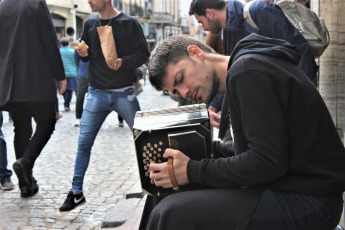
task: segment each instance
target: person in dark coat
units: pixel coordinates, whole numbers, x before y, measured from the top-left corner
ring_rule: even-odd
[[[194,16],[201,25],[204,30],[212,32],[214,34],[219,34],[223,29],[226,31],[232,33],[226,38],[232,40],[235,36],[237,40],[236,42],[252,33],[256,33],[268,37],[285,40],[291,44],[296,45],[299,49],[301,53],[301,58],[298,64],[299,69],[301,69],[316,86],[318,85],[317,76],[318,67],[315,61],[315,58],[310,49],[307,41],[302,35],[289,21],[285,16],[282,10],[276,5],[269,1],[254,1],[250,6],[249,11],[252,19],[258,28],[253,28],[243,16],[243,9],[245,5],[241,2],[236,0],[231,0],[227,1],[221,0],[194,0],[191,2],[189,14]]]
[[[18,178],[20,191],[22,197],[28,197],[34,195],[38,190],[37,181],[33,178],[32,171],[35,161],[50,138],[55,126],[56,121],[55,116],[55,103],[57,102],[56,87],[60,89],[59,93],[61,94],[65,91],[66,83],[64,69],[58,46],[58,43],[55,31],[47,6],[44,0],[3,0],[0,4],[0,36],[0,109],[11,112],[14,126],[14,143],[16,158],[13,168]],[[31,121],[33,117],[36,124],[36,130],[32,136],[32,126]]]
[[[191,183],[205,187],[201,189],[174,193],[162,199],[152,211],[146,229],[164,230],[177,229],[258,230],[277,229],[282,230],[335,229],[340,219],[343,208],[342,194],[345,189],[345,150],[326,105],[314,85],[297,66],[300,56],[298,48],[284,41],[251,34],[237,44],[231,56],[222,56],[200,41],[185,35],[173,36],[158,43],[150,58],[149,64],[150,82],[158,90],[166,90],[193,100],[198,99],[208,104],[217,93],[225,92],[234,133],[234,142],[229,144],[213,141],[213,158],[198,160],[190,159],[187,154],[167,147],[164,158],[173,157],[173,169],[169,171],[167,162],[161,163],[150,162],[150,179],[154,180],[155,185],[167,188],[173,187],[170,177],[175,177],[177,183],[176,187]]]

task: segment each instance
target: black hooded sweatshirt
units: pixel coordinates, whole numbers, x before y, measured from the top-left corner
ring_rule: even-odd
[[[310,195],[324,195],[341,194],[345,189],[345,150],[329,112],[320,94],[312,83],[296,66],[300,56],[297,48],[282,40],[272,39],[253,34],[240,41],[235,48],[230,59],[227,80],[227,103],[230,113],[235,143],[229,144],[214,142],[214,159],[205,159],[200,161],[190,160],[187,167],[187,175],[190,182],[217,188],[242,188],[243,191],[252,190],[252,194],[236,197],[241,202],[239,218],[246,219],[254,209],[261,196],[262,191],[268,188],[273,190]]]

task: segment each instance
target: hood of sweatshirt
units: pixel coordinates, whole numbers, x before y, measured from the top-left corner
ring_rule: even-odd
[[[292,45],[284,40],[268,38],[254,33],[252,33],[238,42],[233,51],[229,63],[229,67],[234,62],[241,56],[247,54],[261,54],[284,59],[294,64],[298,64],[301,56],[299,50],[297,46]]]

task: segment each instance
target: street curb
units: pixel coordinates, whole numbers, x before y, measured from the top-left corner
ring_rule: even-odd
[[[140,198],[131,198],[133,199],[128,199],[120,200],[117,204],[104,219],[102,222],[101,228],[111,228],[120,226],[126,222],[126,221],[133,211],[137,206],[139,204]]]

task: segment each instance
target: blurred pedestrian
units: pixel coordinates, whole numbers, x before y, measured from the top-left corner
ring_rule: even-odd
[[[134,84],[137,80],[137,68],[146,62],[150,54],[148,48],[141,26],[136,19],[114,8],[111,1],[107,0],[88,0],[93,12],[98,11],[100,14],[94,15],[87,19],[84,25],[84,31],[81,39],[86,43],[86,49],[77,47],[77,51],[83,61],[90,61],[88,72],[89,86],[84,110],[82,115],[78,145],[78,149],[75,164],[72,188],[69,192],[65,201],[59,209],[61,212],[65,211],[69,211],[87,202],[83,193],[83,183],[85,174],[90,160],[91,150],[98,132],[107,116],[113,111],[119,114],[126,122],[132,131],[133,128],[135,113],[140,110],[139,103],[135,94]]]
[[[57,101],[55,104],[56,116],[56,120],[60,120],[58,119],[62,118],[63,115],[62,114],[59,110],[59,101]],[[59,93],[57,89],[57,95]],[[58,98],[56,99],[58,100]]]
[[[77,51],[76,49],[74,54],[75,62],[77,64],[78,72],[78,79],[77,94],[75,111],[76,119],[74,126],[80,126],[84,105],[85,96],[88,91],[88,86],[89,82],[88,80],[87,73],[89,65],[89,61],[85,62],[81,60]],[[81,42],[81,38],[79,38],[78,41]]]
[[[318,67],[316,64],[314,55],[312,54],[307,41],[300,33],[288,20],[285,16],[282,10],[273,3],[268,1],[254,1],[250,6],[249,11],[252,19],[258,28],[253,28],[243,16],[243,12],[244,4],[239,1],[233,0],[226,1],[222,0],[193,0],[190,6],[189,14],[194,15],[198,22],[202,24],[203,29],[211,32],[216,35],[220,33],[223,30],[234,32],[238,37],[238,39],[235,44],[241,39],[252,33],[256,33],[267,37],[285,40],[291,44],[297,46],[300,50],[302,56],[298,64],[299,70],[300,68],[317,87],[317,75]]]
[[[78,81],[78,71],[76,62],[74,57],[75,51],[69,47],[69,40],[66,38],[61,38],[60,40],[60,44],[61,46],[60,51],[64,67],[66,77],[67,81],[66,91],[63,93],[64,101],[64,107],[65,111],[70,111],[70,103],[72,99],[73,93],[75,91],[77,91]]]
[[[8,164],[7,157],[7,148],[5,139],[4,135],[1,130],[3,122],[3,114],[1,110],[0,113],[0,185],[1,189],[6,190],[12,190],[14,187],[14,185],[11,179],[12,174],[13,174],[11,170],[6,168]]]
[[[146,62],[145,65],[144,63],[142,67],[143,71],[143,77],[144,85],[146,85],[146,77],[148,73],[147,66]]]
[[[65,91],[66,84],[64,70],[54,26],[47,6],[45,0],[3,0],[0,5],[0,21],[5,23],[0,23],[0,68],[0,109],[9,111],[12,115],[14,127],[14,147],[17,160],[13,163],[13,168],[18,178],[22,198],[34,195],[38,190],[38,185],[32,174],[32,170],[35,162],[39,155],[51,136],[55,127],[56,119],[55,104],[57,100],[56,93],[56,82],[61,94]],[[32,117],[36,123],[36,130],[32,136]]]
[[[123,119],[118,113],[118,127],[124,127]]]
[[[222,31],[224,39],[222,39],[222,35],[221,33],[215,35],[210,32],[208,32],[207,37],[205,43],[206,44],[212,48],[219,54],[226,55],[230,55],[230,51],[226,48],[230,48],[228,41],[229,36],[230,36],[230,32],[224,31],[225,30]],[[210,118],[210,122],[212,126],[218,129],[220,128],[221,114],[222,114],[221,110],[223,102],[224,97],[224,93],[218,93],[213,99],[210,103],[208,107],[209,116]],[[218,137],[224,142],[228,142],[232,141],[231,126],[230,120],[229,122],[226,122],[226,123],[228,127],[227,129],[223,131],[218,133]],[[223,116],[227,116],[227,113],[223,112]],[[227,45],[222,45],[224,44],[224,40],[225,40],[225,41]],[[236,35],[232,34],[234,36],[231,36],[236,38]]]

